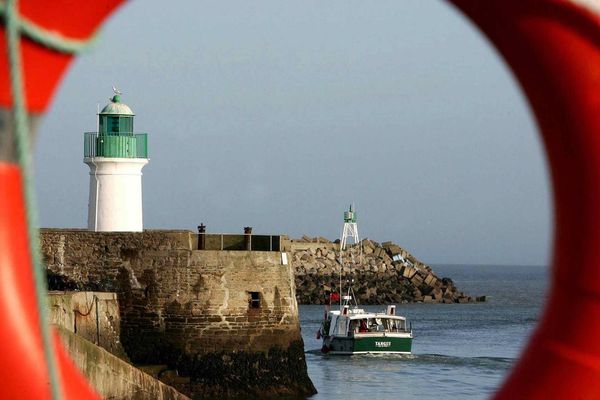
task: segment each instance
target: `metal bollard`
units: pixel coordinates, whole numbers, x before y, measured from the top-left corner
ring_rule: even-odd
[[[251,251],[252,250],[251,241],[252,231],[252,227],[244,227],[244,240],[245,248],[247,251]]]
[[[205,250],[205,235],[206,227],[202,222],[198,227],[198,244],[197,249],[200,250]]]

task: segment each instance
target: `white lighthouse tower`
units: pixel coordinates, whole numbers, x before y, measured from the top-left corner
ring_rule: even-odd
[[[147,140],[147,133],[133,133],[134,112],[128,106],[120,101],[120,92],[114,88],[115,93],[110,102],[98,115],[98,132],[89,132],[84,134],[84,163],[90,167],[90,179],[88,217],[88,230],[101,232],[118,231],[139,232],[143,230],[142,198],[142,168],[148,163]]]

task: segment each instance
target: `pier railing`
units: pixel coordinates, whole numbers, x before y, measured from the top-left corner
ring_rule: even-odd
[[[218,250],[241,251],[281,251],[281,236],[277,235],[231,234],[209,234],[199,233],[198,241],[204,245],[199,245],[199,250]],[[201,238],[202,234],[204,237],[202,242]]]
[[[84,135],[84,157],[100,157],[123,158],[148,158],[147,139],[147,133],[121,133],[113,135],[109,134],[103,134],[101,135],[97,132],[86,132]]]

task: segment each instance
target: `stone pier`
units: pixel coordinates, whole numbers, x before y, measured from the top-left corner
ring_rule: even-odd
[[[277,243],[278,251],[214,250],[197,250],[197,235],[187,231],[145,231],[141,233],[98,233],[81,230],[41,229],[42,250],[46,259],[49,285],[51,290],[91,290],[117,293],[121,318],[120,337],[126,355],[134,364],[164,364],[176,371],[177,376],[186,378],[170,382],[176,389],[195,398],[201,397],[286,395],[291,396],[306,396],[316,392],[307,374],[300,328],[291,256]],[[273,249],[273,237],[268,244]]]

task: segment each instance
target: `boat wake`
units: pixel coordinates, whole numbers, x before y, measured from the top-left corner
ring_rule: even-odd
[[[496,357],[482,356],[484,357],[467,357],[453,356],[438,354],[414,354],[412,359],[418,363],[442,365],[450,367],[453,366],[458,366],[478,368],[489,368],[493,369],[502,368],[509,368],[516,360],[516,358]]]
[[[322,356],[327,357],[341,357],[364,358],[376,358],[381,359],[385,358],[394,359],[411,359],[415,357],[414,355],[410,354],[385,353],[378,353],[356,354],[349,354],[341,355],[339,354],[335,355],[322,353],[321,349],[313,349],[311,350],[306,350],[304,354],[309,354]]]
[[[495,369],[499,368],[506,369],[510,367],[516,360],[516,358],[496,357],[483,356],[481,357],[464,357],[439,354],[387,354],[383,353],[379,354],[368,354],[348,355],[344,356],[323,354],[319,348],[305,351],[305,354],[307,354],[330,358],[346,357],[367,359],[371,358],[374,359],[401,360],[413,363],[422,364],[434,364],[438,366],[443,366],[450,367],[457,366],[477,368],[488,368]]]

